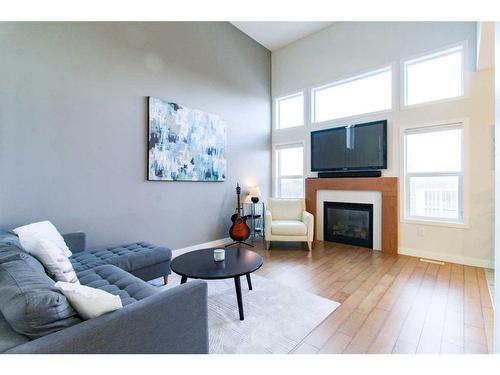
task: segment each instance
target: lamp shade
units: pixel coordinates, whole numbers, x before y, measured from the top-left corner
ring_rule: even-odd
[[[251,198],[253,197],[249,194],[248,194],[244,196],[242,203],[246,204],[250,204],[252,203]]]
[[[261,194],[260,189],[258,186],[253,186],[255,187],[250,187],[248,191],[248,195],[252,197],[260,197]]]

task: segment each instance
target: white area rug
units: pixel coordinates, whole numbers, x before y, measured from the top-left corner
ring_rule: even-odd
[[[337,302],[286,286],[260,276],[253,274],[252,278],[253,290],[249,292],[245,276],[241,278],[243,301],[245,320],[240,322],[233,279],[208,281],[208,302],[210,354],[268,354],[272,353],[281,354],[288,353],[331,313],[339,306]],[[173,273],[169,279],[169,284],[160,288],[171,288],[180,284],[180,277]],[[162,279],[158,279],[151,282],[156,285],[162,285]]]

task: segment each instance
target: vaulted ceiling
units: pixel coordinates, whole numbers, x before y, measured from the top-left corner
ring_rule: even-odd
[[[230,22],[236,27],[249,36],[268,49],[274,51],[302,38],[317,32],[327,27],[331,26],[334,22]]]

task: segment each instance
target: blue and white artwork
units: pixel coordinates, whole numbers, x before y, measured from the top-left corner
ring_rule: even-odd
[[[227,162],[226,157],[226,127],[224,122],[219,116],[198,110],[185,107],[153,97],[149,97],[148,165],[148,180],[186,181],[224,181],[226,177]]]

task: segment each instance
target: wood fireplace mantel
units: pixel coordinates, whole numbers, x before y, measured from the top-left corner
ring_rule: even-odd
[[[382,216],[381,220],[382,232],[382,252],[398,254],[398,177],[378,177],[376,178],[307,178],[305,185],[306,207],[307,211],[314,215],[317,229],[317,217],[316,213],[317,203],[317,190],[341,190],[364,191],[380,191],[382,195]]]

